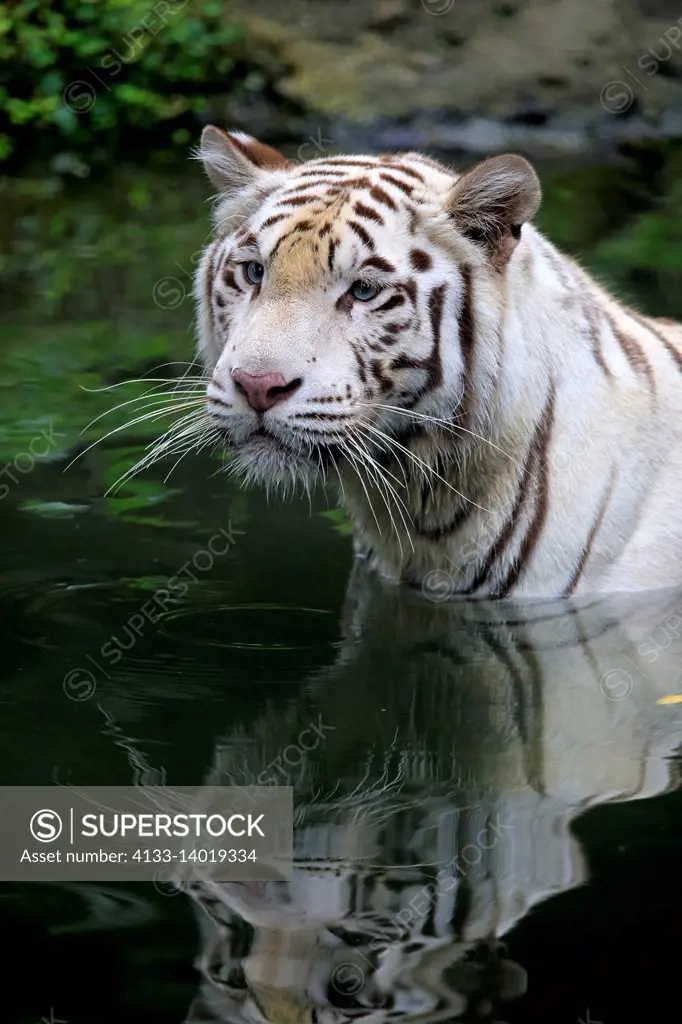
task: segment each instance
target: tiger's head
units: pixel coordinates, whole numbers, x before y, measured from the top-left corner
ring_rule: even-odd
[[[419,154],[321,158],[296,164],[251,137],[210,126],[204,129],[199,156],[217,193],[214,240],[205,248],[196,276],[200,353],[208,371],[207,412],[211,424],[235,455],[234,469],[252,482],[284,486],[345,466],[369,465],[424,416],[452,421],[472,390],[472,348],[476,341],[477,394],[482,404],[495,390],[499,359],[499,332],[507,301],[507,271],[524,223],[536,213],[541,192],[535,170],[519,155],[492,157],[461,175]]]

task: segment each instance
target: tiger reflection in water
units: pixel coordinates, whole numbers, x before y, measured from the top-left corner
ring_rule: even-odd
[[[251,883],[191,882],[186,889],[196,904],[202,935],[197,965],[203,980],[187,1020],[193,1024],[223,1021],[268,1024],[328,1024],[357,1019],[369,1024],[400,1020],[410,1024],[456,1020],[500,1021],[503,1004],[527,991],[526,971],[507,957],[502,939],[535,904],[587,881],[586,859],[569,826],[577,816],[596,804],[652,797],[678,785],[677,763],[670,760],[682,744],[682,705],[660,700],[677,690],[680,645],[665,624],[681,624],[682,593],[665,592],[571,604],[434,604],[369,577],[358,566],[349,589],[344,645],[335,665],[307,684],[307,694],[283,710],[266,708],[257,729],[258,742],[235,730],[217,745],[207,784],[253,784],[266,766],[314,720],[332,724],[319,747],[304,758],[288,783],[295,786],[295,866],[293,882]]]

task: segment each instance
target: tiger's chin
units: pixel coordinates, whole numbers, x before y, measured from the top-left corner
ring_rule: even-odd
[[[237,445],[233,443],[229,446],[231,457],[231,472],[238,476],[244,485],[264,487],[268,491],[275,491],[285,497],[292,494],[300,487],[305,491],[309,491],[316,483],[322,480],[324,459],[316,457],[315,451],[309,454],[296,449],[271,434],[259,433],[252,435]]]

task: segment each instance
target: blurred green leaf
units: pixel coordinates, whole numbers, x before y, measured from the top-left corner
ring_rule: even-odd
[[[342,535],[351,535],[353,531],[352,524],[345,509],[340,507],[319,513],[322,517],[328,519],[332,524],[334,529]]]
[[[178,126],[178,120],[210,97],[243,87],[226,79],[240,57],[241,30],[230,22],[221,3],[202,4],[199,0],[190,0],[164,13],[144,0],[62,0],[57,10],[51,0],[20,0],[0,11],[0,120],[4,120],[7,139],[0,147],[0,163],[18,150],[11,143],[27,127],[42,129],[38,143],[39,149],[57,151],[61,140],[90,160],[102,159],[113,151],[127,128],[161,135],[168,123],[167,140]]]

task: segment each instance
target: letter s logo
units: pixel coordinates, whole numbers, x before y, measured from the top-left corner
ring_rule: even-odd
[[[63,828],[63,824],[60,817],[54,810],[44,809],[35,813],[32,817],[30,823],[30,831],[33,837],[38,841],[46,843],[55,841],[60,835]]]

